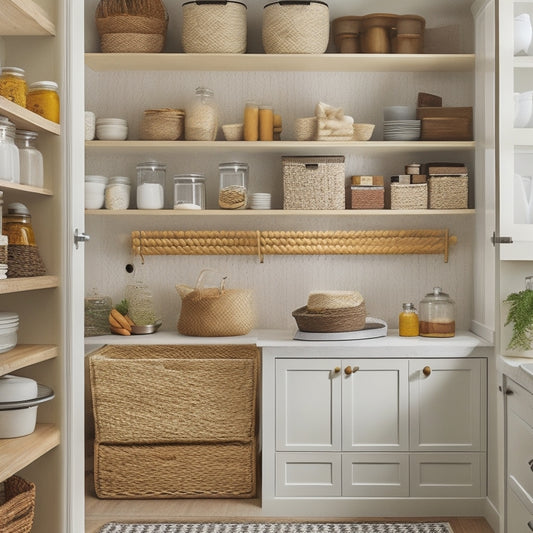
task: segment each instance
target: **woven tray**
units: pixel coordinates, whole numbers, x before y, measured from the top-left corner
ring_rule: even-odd
[[[307,307],[302,307],[295,310],[292,314],[296,321],[299,331],[329,333],[334,332],[357,331],[365,328],[366,314],[366,307],[363,301],[359,306],[339,309],[332,309],[311,313],[307,311]]]
[[[12,476],[4,481],[0,489],[0,531],[3,533],[29,533],[32,528],[34,518],[35,502],[35,485],[17,476]]]

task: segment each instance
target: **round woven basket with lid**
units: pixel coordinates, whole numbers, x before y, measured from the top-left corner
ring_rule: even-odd
[[[338,332],[356,331],[364,329],[366,320],[366,307],[364,301],[360,306],[354,307],[324,310],[320,312],[309,312],[306,306],[296,309],[292,314],[296,321],[300,331],[307,332],[331,333]]]

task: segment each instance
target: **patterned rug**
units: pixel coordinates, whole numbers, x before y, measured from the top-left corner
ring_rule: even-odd
[[[113,523],[108,523],[101,528],[100,533],[454,533],[449,523],[440,522],[438,523],[172,523],[145,523],[141,524]]]

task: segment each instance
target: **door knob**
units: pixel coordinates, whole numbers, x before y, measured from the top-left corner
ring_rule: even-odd
[[[78,249],[78,244],[81,242],[86,242],[90,240],[90,236],[84,233],[78,231],[77,227],[74,232],[74,241],[76,249]]]
[[[344,370],[345,374],[348,375],[352,374],[352,368],[349,366],[347,366]]]
[[[422,371],[425,376],[428,377],[431,373],[431,368],[429,366],[425,366]]]

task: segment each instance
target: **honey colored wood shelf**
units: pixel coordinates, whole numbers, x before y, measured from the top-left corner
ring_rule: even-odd
[[[47,132],[56,135],[60,135],[60,125],[56,123],[46,119],[41,116],[18,105],[4,97],[0,95],[0,115],[6,116],[8,118],[16,125],[17,129],[22,129],[40,132]],[[2,3],[2,0],[0,0],[0,7]]]
[[[474,71],[475,54],[300,54],[201,54],[169,53],[150,54],[122,53],[111,54],[97,53],[86,53],[85,62],[93,71],[114,71],[118,70],[141,71],[290,71],[327,72],[415,72],[426,71],[457,72]]]
[[[33,36],[46,35],[53,36],[56,32],[54,23],[50,19],[47,13],[37,4],[31,0],[0,0],[0,35],[5,36]]]
[[[4,375],[16,370],[57,357],[59,353],[58,347],[54,345],[21,344],[7,352],[0,354],[0,375]]]
[[[0,439],[0,482],[6,479],[42,456],[46,453],[60,444],[60,430],[53,424],[37,424],[35,431],[31,434],[26,436],[10,439]]]
[[[48,196],[52,196],[54,192],[50,189],[43,188],[27,185],[0,180],[0,190],[6,190],[15,191],[32,194]]]
[[[47,276],[40,276],[24,278],[11,278],[0,280],[0,294],[4,294],[51,288],[59,287],[59,278],[56,276],[49,275]]]

